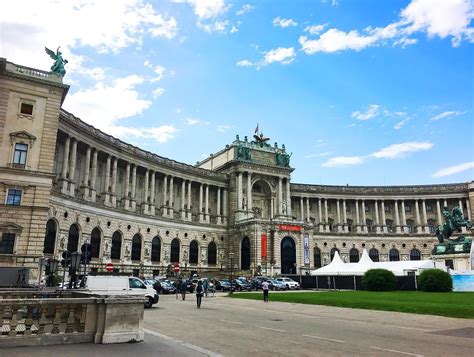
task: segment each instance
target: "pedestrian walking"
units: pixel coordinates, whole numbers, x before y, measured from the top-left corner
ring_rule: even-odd
[[[176,299],[178,299],[179,294],[181,290],[182,280],[180,277],[176,282]]]
[[[203,285],[202,281],[199,281],[197,286],[196,289],[197,307],[199,309],[200,309],[203,295],[204,289],[203,290]]]
[[[269,292],[269,283],[266,281],[265,280],[262,284],[262,286],[264,302],[268,302]]]
[[[187,284],[186,280],[183,280],[181,284],[181,290],[182,300],[184,301],[186,297]]]
[[[208,292],[209,284],[207,279],[205,279],[203,283],[203,284],[204,293],[207,299],[208,296]]]

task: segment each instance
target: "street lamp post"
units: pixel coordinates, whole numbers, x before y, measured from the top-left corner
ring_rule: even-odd
[[[70,289],[74,287],[75,289],[77,286],[77,278],[76,271],[77,271],[79,267],[81,262],[81,258],[82,254],[79,252],[75,252],[71,254],[70,278],[69,287]]]
[[[232,252],[230,252],[229,255],[231,267],[230,276],[230,293],[228,294],[233,294],[233,288],[232,290],[233,284],[233,263],[234,253]]]
[[[55,259],[51,259],[51,258],[47,260],[47,266],[49,271],[49,275],[47,281],[47,286],[50,287],[54,287],[54,276],[57,271],[59,263],[59,261]]]

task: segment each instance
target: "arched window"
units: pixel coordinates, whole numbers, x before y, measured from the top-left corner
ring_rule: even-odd
[[[250,269],[250,241],[248,237],[244,237],[242,240],[241,245],[241,268],[242,270],[246,270]]]
[[[132,239],[132,255],[131,260],[133,260],[137,261],[141,260],[141,256],[142,242],[141,236],[139,234],[135,234]]]
[[[159,262],[161,257],[161,239],[157,236],[155,237],[154,237],[152,241],[151,254],[151,261],[154,262]]]
[[[197,264],[198,262],[199,252],[199,248],[198,244],[196,240],[192,240],[190,244],[189,261],[190,264]]]
[[[330,261],[332,261],[336,252],[338,252],[339,255],[339,252],[340,254],[339,249],[335,248],[332,248],[330,252]]]
[[[175,238],[171,243],[171,251],[170,262],[173,263],[177,263],[179,262],[180,254],[180,244],[179,240]]]
[[[352,248],[349,253],[349,259],[350,263],[357,263],[359,260],[359,252],[356,248]]]
[[[77,224],[72,224],[70,227],[68,237],[68,241],[67,250],[71,253],[78,251],[79,233],[79,228]]]
[[[208,265],[216,265],[217,263],[217,248],[215,243],[214,242],[210,242],[208,246]]]
[[[314,250],[314,266],[316,269],[322,267],[321,252],[319,248],[315,247]]]
[[[377,249],[373,248],[372,247],[369,251],[369,256],[373,262],[379,262],[379,253]]]
[[[111,259],[121,259],[122,243],[122,236],[120,232],[116,230],[113,234],[112,238],[111,255]]]
[[[55,220],[51,219],[47,221],[46,227],[46,231],[44,245],[43,253],[48,254],[54,254],[57,231],[57,228]]]
[[[412,249],[410,252],[410,260],[421,260],[421,252],[417,249]]]
[[[389,250],[389,261],[399,261],[400,259],[399,255],[399,251],[397,249],[393,248]]]
[[[101,241],[101,233],[100,229],[96,227],[91,233],[91,258],[99,258]]]

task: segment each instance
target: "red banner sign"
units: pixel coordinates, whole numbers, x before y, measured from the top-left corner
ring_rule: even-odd
[[[262,260],[266,260],[267,256],[267,236],[266,234],[262,234],[261,237],[261,256]]]
[[[279,224],[278,227],[279,231],[291,231],[300,232],[302,229],[302,227],[297,225],[293,225]]]

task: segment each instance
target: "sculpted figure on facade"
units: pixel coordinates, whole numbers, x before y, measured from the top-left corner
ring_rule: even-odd
[[[201,263],[206,263],[207,259],[207,253],[206,249],[202,249],[201,252]]]

